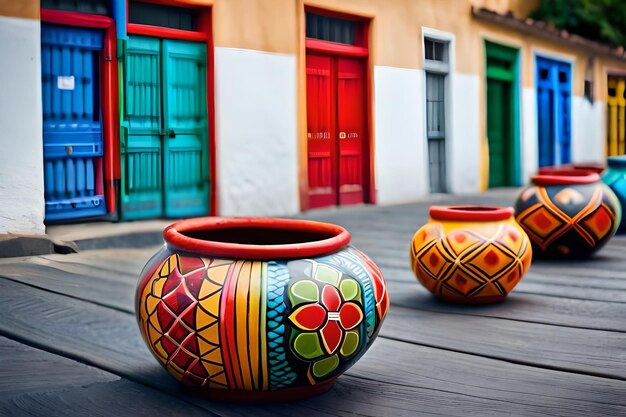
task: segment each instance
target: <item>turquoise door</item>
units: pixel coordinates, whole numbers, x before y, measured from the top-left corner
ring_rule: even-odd
[[[123,219],[134,219],[156,217],[184,217],[208,214],[209,190],[208,165],[208,126],[206,102],[206,45],[202,43],[187,42],[136,36],[129,39],[126,50],[124,78],[124,106],[122,126],[122,177],[121,214]]]

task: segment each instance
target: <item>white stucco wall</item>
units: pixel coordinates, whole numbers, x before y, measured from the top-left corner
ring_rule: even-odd
[[[475,193],[480,191],[481,155],[481,146],[479,134],[480,130],[480,80],[478,76],[453,72],[449,74],[451,89],[451,98],[447,116],[450,120],[448,131],[446,136],[448,160],[447,168],[449,189],[451,193],[458,194]]]
[[[0,173],[0,233],[41,234],[45,233],[44,218],[43,160],[40,49],[40,24],[37,20],[0,17],[0,79],[2,83],[0,89]]]
[[[536,173],[538,168],[538,138],[537,115],[537,101],[536,90],[533,88],[523,88],[521,94],[521,133],[520,131],[522,182],[525,184],[529,183],[530,177]]]
[[[374,108],[375,130],[375,151],[377,203],[382,205],[414,201],[428,193],[428,162],[426,152],[424,121],[424,98],[423,71],[377,66],[374,68],[375,104]]]
[[[266,215],[271,216],[298,213],[297,127],[296,56],[218,47],[215,51],[215,85],[218,192],[218,207],[220,215]]]
[[[574,96],[571,101],[572,105],[572,162],[601,162],[605,160],[606,127],[605,116],[606,103],[602,101],[597,100],[591,103],[583,97],[578,96]]]

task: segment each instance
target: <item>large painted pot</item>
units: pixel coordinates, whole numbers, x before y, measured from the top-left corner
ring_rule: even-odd
[[[602,247],[615,233],[621,218],[621,208],[616,196],[601,180],[597,173],[580,170],[562,170],[558,172],[537,175],[532,178],[532,184],[521,192],[515,206],[516,219],[529,236],[533,244],[534,256],[546,258],[564,258],[575,259],[589,256]]]
[[[488,303],[502,301],[514,288],[529,268],[532,257],[532,250],[528,237],[513,219],[513,208],[473,206],[459,206],[455,207],[433,206],[430,210],[430,221],[418,230],[412,240],[410,255],[412,269],[420,283],[438,298],[449,302],[472,303]]]
[[[608,158],[608,168],[602,177],[603,182],[607,184],[616,195],[620,202],[622,209],[626,208],[626,156],[616,156]],[[619,227],[620,232],[626,231],[626,216],[622,216],[622,217]]]
[[[389,307],[385,281],[377,266],[362,252],[349,245],[350,235],[344,228],[330,224],[299,220],[246,218],[213,218],[187,219],[169,226],[164,232],[165,246],[155,254],[142,271],[136,295],[136,309],[140,330],[147,345],[157,359],[174,377],[193,390],[211,399],[239,401],[266,401],[298,399],[326,391],[337,377],[357,361],[372,344]]]

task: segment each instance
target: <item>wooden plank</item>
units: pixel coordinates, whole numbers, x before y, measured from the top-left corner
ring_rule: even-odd
[[[626,337],[624,333],[554,326],[536,323],[516,322],[494,318],[423,311],[393,306],[380,333],[387,338],[465,353],[499,359],[510,362],[599,376],[626,380]]]
[[[532,294],[527,291],[516,289],[506,303],[484,306],[465,307],[436,302],[407,269],[402,270],[383,268],[383,272],[388,281],[392,304],[421,310],[504,318],[514,320],[613,331],[626,331],[626,321],[620,319],[626,316],[626,305],[599,301],[581,300]],[[128,312],[134,312],[133,298],[138,275],[143,265],[143,260],[149,258],[150,254],[147,250],[129,251],[106,250],[67,255],[52,255],[43,261],[37,258],[28,259],[28,262],[43,262],[48,269],[30,273],[23,262],[14,263],[5,263],[0,270],[0,275],[35,286],[110,306]],[[105,270],[106,265],[126,264],[123,272],[110,273]],[[98,259],[104,269],[95,271],[93,267],[93,259]],[[109,297],[103,297],[102,294],[113,294]]]
[[[259,407],[212,403],[188,397],[176,382],[163,371],[144,346],[132,315],[0,279],[0,332],[109,371],[129,379],[167,392],[222,415],[372,415],[412,415],[416,413],[448,415],[501,415],[506,413],[543,415],[559,410],[571,415],[613,415],[626,412],[623,399],[626,394],[626,384],[621,381],[539,369],[476,356],[417,346],[401,342],[381,339],[371,351],[339,381],[329,393],[310,400],[284,405]]]
[[[471,306],[441,302],[436,299],[424,288],[417,281],[409,282],[387,281],[392,305],[420,310],[471,316],[481,316],[563,326],[611,331],[626,332],[626,304],[556,297],[524,293],[516,290],[501,303]],[[510,323],[511,327],[516,324]]]
[[[394,306],[388,319],[392,324],[383,329],[382,334],[388,337],[471,354],[488,356],[525,364],[550,367],[595,375],[622,378],[626,373],[626,351],[621,350],[620,346],[626,345],[626,335],[617,332],[563,327],[556,331],[554,326],[540,323],[524,323],[529,320],[522,314],[530,308],[524,305],[523,294],[510,296],[522,306],[519,317],[507,312],[505,318],[498,316],[498,309],[491,315],[461,317],[468,311],[447,311],[421,308],[410,302],[411,287],[421,288],[417,282],[401,286],[391,280],[389,289]],[[68,292],[74,297],[95,302],[105,306],[109,305],[132,314],[135,277],[127,276],[125,282],[112,284],[100,279],[85,277],[77,279],[71,274],[48,268],[48,271],[36,272],[29,277],[29,282],[38,281],[45,288],[63,283],[64,279],[73,280]],[[584,322],[588,313],[571,303],[569,311],[578,312],[573,318]],[[10,265],[5,265],[3,275],[12,270]],[[622,315],[618,315],[611,321],[620,323]],[[501,311],[506,311],[507,303],[499,304]],[[399,307],[397,303],[414,308],[408,310]],[[58,292],[67,291],[67,286],[59,286]],[[73,263],[71,267],[80,272],[79,266]],[[403,326],[410,328],[408,333],[402,331]],[[569,324],[580,328],[569,319]],[[607,363],[604,358],[613,358]],[[604,342],[598,345],[597,339]],[[395,302],[396,296],[401,300]],[[531,341],[533,348],[529,349]]]
[[[410,271],[382,268],[388,282],[392,304],[421,310],[493,317],[523,321],[611,331],[626,331],[626,304],[545,296],[517,290],[510,296],[505,303],[470,307],[438,302],[419,284]],[[15,273],[15,263],[5,263],[0,270],[0,275],[39,287],[117,308],[123,311],[134,312],[133,300],[136,282],[144,260],[151,256],[146,250],[108,251],[86,252],[68,255],[52,255],[43,261],[48,268],[37,273],[29,272],[23,261],[18,263],[20,275]],[[115,266],[119,264],[126,265],[123,271],[114,273],[106,271],[106,265]],[[102,270],[93,270],[93,258],[102,263]],[[31,258],[28,262],[40,262],[39,258]],[[111,298],[101,297],[107,293],[112,293]]]
[[[0,356],[3,360],[0,370],[0,415],[38,416],[47,415],[93,416],[100,415],[131,416],[152,416],[161,414],[166,410],[178,411],[191,416],[207,415],[206,411],[171,396],[121,378],[108,372],[4,338],[0,336]]]

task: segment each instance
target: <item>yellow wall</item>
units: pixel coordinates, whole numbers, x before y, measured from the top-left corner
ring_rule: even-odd
[[[37,19],[39,18],[40,2],[39,0],[0,0],[0,16],[23,18]]]

